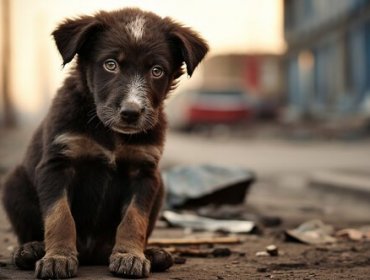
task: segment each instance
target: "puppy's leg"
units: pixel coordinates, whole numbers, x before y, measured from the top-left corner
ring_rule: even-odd
[[[37,278],[45,279],[46,278],[68,278],[76,275],[78,265],[76,245],[76,233],[74,221],[68,204],[67,196],[64,195],[54,203],[51,208],[46,214],[45,219],[45,249],[46,253],[44,257],[37,262],[35,274]]]
[[[21,246],[14,251],[13,260],[17,267],[23,269],[33,269],[37,260],[41,259],[45,254],[43,242],[43,230],[42,219],[37,194],[35,188],[31,183],[23,167],[19,166],[7,177],[4,183],[3,204],[9,219],[16,234],[19,242]]]
[[[164,188],[162,180],[160,176],[159,177],[159,183],[157,193],[154,199],[153,200],[153,204],[152,208],[150,212],[149,221],[147,232],[147,237],[146,235],[147,240],[146,241],[148,240],[153,230],[163,203],[164,195]]]
[[[174,261],[172,255],[166,251],[160,248],[147,248],[144,253],[146,257],[151,263],[151,272],[161,272],[166,270],[172,266]],[[164,193],[164,189],[162,179],[158,190],[150,215],[147,235],[147,239],[149,238],[155,226],[155,223],[158,217],[161,208],[163,203]]]
[[[43,231],[42,218],[38,199],[36,190],[30,181],[23,167],[19,166],[5,178],[3,189],[3,196],[2,198],[4,207],[8,217],[17,236],[19,243],[23,244],[27,242],[38,241],[43,241]]]
[[[37,181],[41,206],[44,220],[44,228],[45,256],[40,260],[36,264],[35,274],[37,278],[46,279],[55,278],[53,279],[68,278],[76,275],[78,266],[76,243],[76,232],[75,223],[71,213],[66,190],[70,184],[73,174],[73,170],[66,168],[60,168],[61,163],[50,162],[39,168]]]
[[[125,213],[117,229],[115,245],[110,258],[110,264],[109,268],[112,273],[117,276],[130,277],[148,277],[150,270],[150,262],[145,258],[144,251],[146,245],[150,215],[153,207],[154,201],[160,187],[160,179],[158,171],[152,171],[151,174],[147,172],[146,174],[141,173],[134,181],[131,186],[134,193],[132,200]]]

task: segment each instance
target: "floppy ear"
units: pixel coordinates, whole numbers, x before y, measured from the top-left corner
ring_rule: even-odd
[[[85,16],[77,19],[68,19],[63,22],[57,28],[52,34],[56,43],[58,49],[63,59],[63,66],[70,62],[73,58],[82,48],[89,36],[91,36],[94,31],[96,31],[100,24],[94,17],[89,16]]]
[[[204,39],[199,36],[196,32],[191,29],[174,22],[170,19],[166,17],[165,21],[170,21],[170,26],[172,26],[170,33],[170,37],[180,49],[182,58],[186,65],[188,75],[191,76],[197,66],[200,62],[205,56],[209,49],[208,45]]]

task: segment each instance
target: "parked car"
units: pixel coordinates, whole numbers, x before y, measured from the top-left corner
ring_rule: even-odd
[[[212,90],[202,89],[197,91],[183,92],[178,94],[169,102],[167,110],[169,117],[170,126],[175,128],[190,129],[199,126],[203,126],[221,124],[232,125],[247,122],[253,118],[256,101],[243,90]]]

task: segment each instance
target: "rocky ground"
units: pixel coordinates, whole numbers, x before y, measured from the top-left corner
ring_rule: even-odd
[[[252,217],[279,217],[283,222],[277,227],[261,227],[260,233],[239,236],[243,242],[235,245],[214,245],[218,247],[228,247],[233,253],[228,257],[186,257],[186,264],[177,264],[167,272],[152,274],[151,279],[272,279],[370,279],[370,242],[365,240],[353,241],[344,238],[330,244],[311,245],[286,241],[283,232],[311,219],[319,219],[334,226],[334,231],[348,227],[355,228],[370,224],[370,144],[369,140],[343,141],[325,141],[319,140],[299,141],[268,137],[252,134],[247,137],[237,137],[225,135],[211,136],[187,135],[170,132],[162,164],[164,169],[177,164],[211,163],[242,166],[256,172],[258,179],[249,192],[243,210]],[[33,279],[33,272],[19,271],[9,263],[11,252],[16,245],[16,241],[2,210],[0,210],[0,279]],[[16,131],[1,131],[0,146],[0,176],[20,159],[30,134],[28,130]],[[77,279],[113,279],[106,267],[81,267]],[[153,237],[193,237],[200,233],[193,233],[186,230],[159,227],[155,231]],[[277,245],[279,252],[278,256],[256,256],[257,252],[264,251],[266,247],[272,244]],[[331,174],[322,179],[317,173]],[[338,187],[338,181],[347,183]],[[344,174],[347,179],[342,179]]]

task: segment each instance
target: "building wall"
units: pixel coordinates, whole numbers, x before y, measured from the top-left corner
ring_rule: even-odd
[[[362,114],[362,104],[366,98],[370,98],[370,0],[286,0],[284,4],[285,16],[285,35],[288,46],[286,57],[286,68],[288,88],[288,104],[303,114],[309,113],[313,116],[351,115]]]
[[[250,54],[241,55],[237,54],[231,55],[220,55],[212,57],[204,62],[204,80],[202,86],[206,88],[241,89],[245,90],[249,94],[254,95],[262,99],[272,99],[277,101],[280,100],[283,89],[283,82],[281,58],[281,55],[261,54],[256,55]]]

